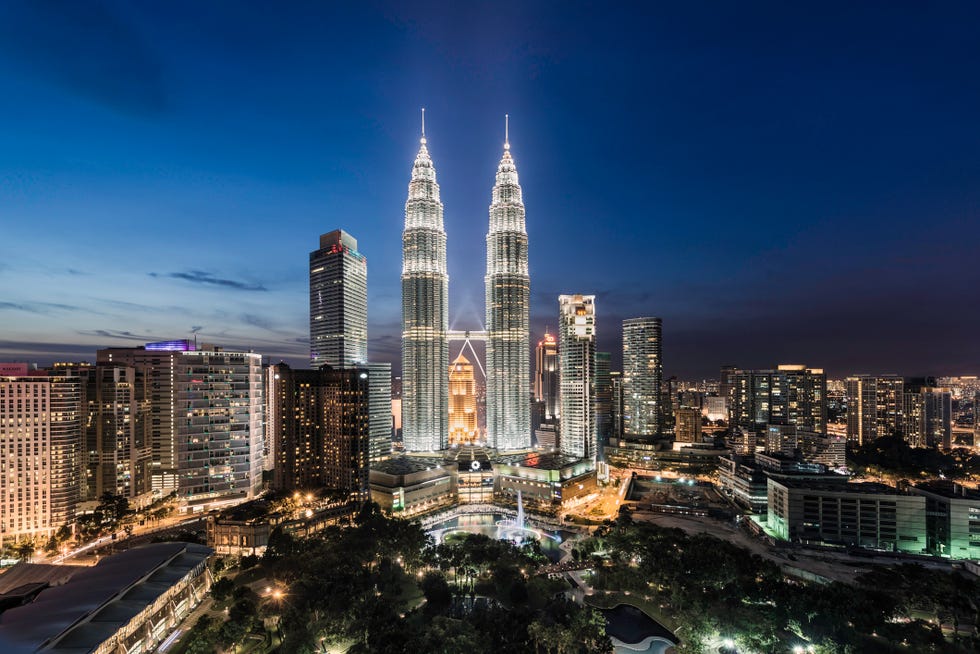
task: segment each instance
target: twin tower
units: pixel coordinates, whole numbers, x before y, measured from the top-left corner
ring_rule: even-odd
[[[403,236],[402,303],[402,420],[404,448],[411,452],[440,450],[448,447],[449,421],[449,344],[448,277],[443,209],[434,166],[426,146],[423,112],[421,145],[414,163],[405,208],[405,225]],[[509,135],[505,122],[505,143],[491,195],[487,240],[486,297],[486,444],[500,450],[525,449],[531,447],[529,317],[530,291],[525,211],[516,168],[510,152]]]

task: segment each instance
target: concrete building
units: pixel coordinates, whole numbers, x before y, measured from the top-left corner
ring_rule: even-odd
[[[476,390],[476,384],[473,365],[461,352],[449,367],[449,391],[450,395],[449,414],[449,446],[474,445],[480,440],[477,417]]]
[[[339,367],[365,363],[368,359],[367,350],[367,259],[357,250],[357,240],[345,231],[338,229],[320,236],[319,248],[309,254],[310,328],[311,366],[315,368],[324,365]]]
[[[595,468],[591,460],[559,453],[546,453],[531,452],[496,457],[492,463],[496,480],[496,491],[498,498],[516,503],[517,494],[520,490],[524,506],[547,512],[557,511],[563,506],[597,492],[597,481]]]
[[[800,431],[797,435],[799,456],[802,460],[811,463],[819,463],[830,469],[842,469],[846,467],[846,438],[841,435],[828,434]]]
[[[403,234],[402,301],[402,425],[404,449],[411,452],[442,450],[448,445],[448,379],[446,373],[449,367],[448,322],[448,278],[446,258],[446,235],[443,223],[443,210],[434,166],[427,149],[423,123],[420,147],[413,166],[405,209],[405,226]]]
[[[151,491],[151,462],[152,458],[151,435],[151,396],[148,377],[135,367],[124,365],[98,365],[87,375],[87,394],[92,399],[90,423],[88,427],[90,447],[88,452],[90,476],[87,484],[90,488],[89,499],[97,499],[106,493],[123,496],[132,500]]]
[[[0,542],[48,538],[62,526],[74,523],[83,467],[83,391],[80,377],[71,374],[49,375],[3,363],[5,371],[18,373],[0,377],[0,512]]]
[[[850,546],[889,551],[922,554],[927,550],[926,525],[926,498],[877,483],[851,483],[844,485],[769,477],[768,482],[768,503],[767,532],[779,539],[811,544]]]
[[[613,434],[614,419],[613,414],[613,396],[611,362],[611,354],[607,352],[596,352],[595,369],[595,418],[597,438],[597,456],[601,459],[604,446],[610,444]]]
[[[25,654],[39,652],[54,654],[149,654],[157,651],[160,645],[208,594],[213,579],[206,565],[214,550],[201,545],[178,542],[168,542],[138,546],[102,559],[98,564],[75,573],[63,585],[53,586],[42,591],[33,602],[4,612],[0,618],[0,650],[7,654]]]
[[[507,450],[527,448],[531,446],[529,332],[530,285],[528,270],[528,243],[525,225],[525,209],[515,163],[510,152],[509,135],[506,128],[503,154],[498,166],[489,211],[489,228],[487,236],[485,291],[486,305],[486,441],[492,447]]]
[[[663,378],[662,345],[662,322],[660,318],[645,317],[623,320],[623,437],[629,441],[648,441],[661,435],[663,414],[670,409],[662,404]]]
[[[904,390],[904,379],[895,375],[854,375],[846,378],[847,426],[847,441],[861,445],[880,437],[892,435],[900,432],[903,426]]]
[[[595,295],[560,295],[559,300],[559,348],[560,410],[561,422],[559,440],[559,447],[562,455],[596,460],[595,393]]]
[[[535,376],[534,393],[535,399],[544,403],[544,421],[553,421],[558,418],[559,406],[559,382],[557,341],[554,335],[546,332],[535,348]]]

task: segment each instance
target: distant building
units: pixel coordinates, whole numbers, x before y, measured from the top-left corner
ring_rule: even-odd
[[[623,430],[625,440],[649,441],[660,435],[662,428],[661,422],[666,408],[662,403],[663,366],[662,357],[662,319],[646,317],[623,320],[623,405],[624,409]]]
[[[309,255],[310,327],[311,367],[330,365],[334,367],[362,364],[368,360],[367,345],[367,260],[357,249],[357,240],[343,230],[336,230],[320,236],[320,247]]]
[[[426,458],[411,456],[399,456],[384,461],[372,467],[370,471],[370,497],[386,512],[406,517],[453,505],[457,500],[457,477],[455,473],[455,465],[445,466],[441,458],[433,457]]]
[[[568,456],[596,460],[596,431],[594,414],[595,388],[595,295],[560,295],[559,302],[560,414],[561,418],[559,445],[561,453]]]
[[[613,395],[611,371],[611,354],[607,352],[596,352],[595,371],[595,415],[597,438],[597,455],[601,458],[604,445],[610,444],[613,432]]]
[[[823,370],[794,365],[779,365],[776,370],[737,370],[728,374],[732,389],[730,399],[730,426],[758,432],[765,430],[768,424],[789,425],[809,431],[826,433],[826,376]]]
[[[534,395],[536,400],[544,403],[544,419],[549,422],[558,418],[559,408],[559,384],[557,340],[554,335],[546,332],[535,348],[535,374]]]
[[[797,429],[795,425],[774,425],[772,424],[767,426],[766,437],[766,444],[765,451],[768,453],[776,453],[788,456],[793,456],[798,448],[798,444]]]
[[[479,433],[477,421],[476,386],[473,365],[461,352],[450,365],[449,374],[449,446],[472,445],[479,441]]]
[[[611,371],[610,376],[611,405],[612,424],[610,438],[611,441],[621,439],[623,434],[623,380],[621,371]]]
[[[713,423],[719,420],[728,421],[728,396],[709,396],[704,397],[704,404],[702,410],[703,415]]]
[[[949,389],[927,386],[906,384],[903,400],[903,423],[902,432],[906,441],[913,447],[925,447],[950,449],[952,445],[952,397]]]
[[[830,469],[841,469],[846,467],[846,439],[843,435],[823,434],[803,431],[799,431],[797,435],[799,454],[802,460],[811,463],[819,463]]]
[[[90,447],[88,453],[91,478],[88,482],[92,492],[88,499],[96,499],[107,493],[133,499],[151,491],[151,410],[152,394],[148,376],[133,365],[98,365],[86,375],[87,394],[92,400],[90,422],[88,426]]]
[[[854,375],[846,378],[847,424],[847,441],[861,445],[881,437],[899,433],[903,427],[902,417],[904,400],[903,394],[904,386],[903,378],[895,375]]]
[[[700,443],[702,439],[702,413],[700,409],[685,407],[681,407],[675,410],[675,441],[686,443]]]
[[[7,371],[25,373],[12,376],[0,376],[0,487],[0,541],[48,538],[63,526],[74,522],[79,493],[83,456],[83,390],[80,378],[74,374],[52,375],[17,369],[12,364],[2,364]]]

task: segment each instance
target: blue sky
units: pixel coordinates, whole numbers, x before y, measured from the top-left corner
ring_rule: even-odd
[[[482,317],[487,209],[503,138],[503,114],[511,114],[511,141],[527,203],[534,337],[555,320],[559,292],[596,293],[601,347],[619,353],[622,318],[646,314],[664,318],[666,373],[686,377],[714,376],[722,363],[761,368],[789,361],[824,367],[837,376],[859,371],[929,374],[980,373],[980,99],[978,5],[902,3],[434,3],[60,2],[15,0],[0,5],[0,337],[0,358],[13,360],[92,359],[97,347],[188,336],[303,363],[308,333],[307,257],[321,233],[340,227],[355,235],[369,261],[371,357],[398,363],[400,244],[407,182],[418,141],[418,109],[427,106],[427,133],[445,204],[454,327],[477,327]]]

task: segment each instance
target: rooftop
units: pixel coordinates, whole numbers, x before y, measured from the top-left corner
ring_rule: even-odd
[[[429,457],[401,456],[397,456],[377,463],[372,464],[371,469],[391,475],[404,475],[429,470],[441,466],[443,462],[441,458]]]
[[[76,573],[63,585],[43,590],[34,602],[5,612],[0,618],[0,650],[6,654],[24,654],[38,651],[72,653],[91,652],[157,599],[213,553],[210,548],[190,543],[172,542],[142,545],[104,559],[97,565]]]

